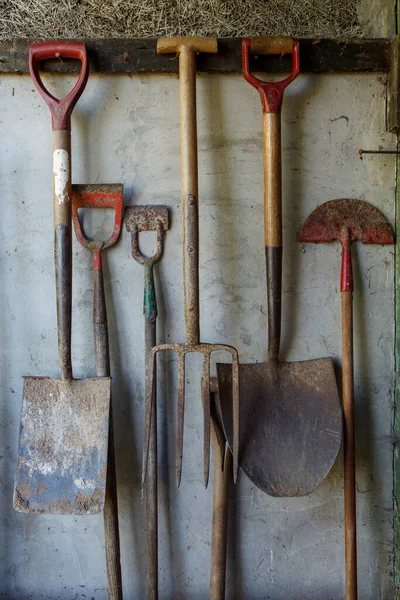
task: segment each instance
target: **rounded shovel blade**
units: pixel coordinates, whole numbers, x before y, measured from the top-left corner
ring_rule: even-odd
[[[80,380],[64,380],[41,377],[25,377],[24,384],[19,449],[13,503],[16,510],[27,513],[68,514],[92,514],[100,512],[104,505],[107,463],[110,386],[110,378],[99,378]]]
[[[239,465],[253,483],[270,496],[282,497],[303,496],[312,493],[328,474],[334,463],[340,447],[342,431],[342,414],[333,365],[329,358],[309,361],[288,363],[270,362],[258,364],[240,365],[239,373],[240,393],[240,420]],[[217,364],[219,394],[223,424],[228,443],[232,444],[231,383],[230,365]]]

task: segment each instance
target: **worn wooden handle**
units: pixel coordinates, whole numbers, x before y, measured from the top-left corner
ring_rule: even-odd
[[[156,383],[154,378],[153,387],[154,392],[153,403],[151,418],[148,463],[145,492],[146,514],[146,541],[147,563],[147,600],[157,600],[158,596],[158,486],[157,463],[157,412]],[[150,362],[151,350],[157,343],[156,320],[145,319],[145,364],[146,368],[145,379],[146,393],[150,392]]]
[[[122,579],[120,556],[120,544],[118,514],[117,488],[116,473],[116,464],[113,429],[112,408],[110,403],[109,432],[107,471],[106,491],[104,509],[104,526],[107,574],[108,590],[108,596],[109,600],[122,600],[123,596]]]
[[[225,600],[226,565],[228,522],[228,504],[230,475],[232,467],[232,455],[226,442],[222,427],[217,416],[214,396],[218,391],[217,379],[213,377],[210,380],[211,437],[213,449],[214,461],[213,517],[212,522],[212,539],[210,585],[210,600]]]
[[[294,45],[293,38],[289,37],[271,36],[259,36],[250,38],[251,42],[251,54],[266,54],[275,55],[292,53]]]
[[[214,480],[213,503],[212,538],[212,552],[210,582],[210,600],[224,600],[225,596],[226,568],[227,541],[228,525],[228,504],[229,484],[232,465],[232,455],[227,444],[226,446],[223,466],[219,457],[219,449],[214,450]],[[215,448],[214,435],[213,437],[213,444]]]
[[[200,336],[199,295],[199,275],[198,271],[199,257],[198,196],[198,162],[197,139],[196,94],[196,55],[185,46],[179,54],[180,108],[180,134],[181,156],[182,203],[183,225],[183,251],[185,320],[187,343],[192,346],[199,343]]]
[[[263,134],[264,156],[264,219],[265,247],[282,247],[282,197],[281,148],[281,118],[280,113],[265,113],[263,116]]]
[[[112,410],[112,399],[110,399],[109,430],[107,472],[104,512],[104,524],[106,559],[108,590],[108,600],[122,600],[122,578],[120,556],[120,546],[117,491],[116,470],[116,462],[114,440]],[[107,315],[103,273],[102,269],[101,248],[94,248],[94,286],[93,319],[96,377],[110,377],[110,364]]]
[[[344,416],[344,482],[345,516],[345,551],[346,573],[346,600],[357,600],[357,556],[356,533],[355,452],[354,402],[354,376],[353,353],[353,327],[352,304],[352,291],[344,291],[341,293],[342,299],[342,396]]]
[[[282,189],[281,176],[281,113],[264,113],[264,129],[263,133],[264,151],[264,218],[267,284],[268,320],[268,360],[278,360],[281,330],[281,304],[282,282],[282,202],[281,193]]]
[[[56,290],[58,337],[58,349],[62,379],[72,379],[71,352],[71,318],[72,296],[72,247],[71,224],[71,164],[70,160],[71,134],[69,130],[58,130],[53,132],[53,191],[55,246],[54,244],[54,253],[56,276]]]
[[[180,53],[185,48],[196,53],[217,53],[218,49],[218,43],[216,38],[208,37],[185,37],[167,37],[158,39],[157,44],[157,54],[163,54]]]
[[[54,210],[54,222],[55,226],[64,225],[71,229],[71,199],[72,195],[71,174],[71,134],[69,130],[55,130],[52,135],[53,143],[53,188]]]

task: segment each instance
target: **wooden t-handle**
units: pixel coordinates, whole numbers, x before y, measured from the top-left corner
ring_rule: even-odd
[[[157,54],[163,54],[180,53],[183,48],[186,48],[196,53],[217,53],[218,49],[217,38],[189,36],[187,37],[179,36],[177,37],[167,37],[158,39],[157,44]]]
[[[187,343],[192,346],[198,345],[200,338],[199,287],[199,278],[198,274],[199,256],[198,201],[198,167],[197,144],[196,99],[196,52],[217,52],[217,40],[213,38],[189,37],[177,37],[173,38],[159,38],[157,45],[158,54],[169,53],[179,53],[180,109],[181,165],[183,224],[183,252],[185,320]]]
[[[293,53],[294,45],[294,41],[292,37],[270,36],[259,36],[255,37],[249,38],[251,42],[250,49],[251,54],[265,54],[276,55]]]

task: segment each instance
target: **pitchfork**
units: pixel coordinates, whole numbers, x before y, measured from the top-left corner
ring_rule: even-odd
[[[217,53],[217,40],[213,38],[187,37],[159,38],[156,51],[160,54],[179,53],[180,107],[182,200],[183,222],[183,265],[186,342],[181,344],[164,344],[153,347],[150,357],[148,371],[150,377],[146,401],[142,485],[146,480],[154,389],[156,357],[159,352],[172,350],[176,352],[178,361],[177,426],[176,451],[176,482],[180,486],[182,468],[185,392],[185,356],[189,353],[199,353],[203,355],[203,366],[202,389],[204,424],[204,483],[207,488],[209,476],[210,448],[210,358],[213,351],[228,351],[232,357],[233,451],[233,476],[236,483],[238,464],[239,405],[239,364],[237,350],[229,345],[202,343],[200,339],[199,304],[199,238],[198,215],[198,173],[197,150],[196,95],[196,54],[202,52]]]

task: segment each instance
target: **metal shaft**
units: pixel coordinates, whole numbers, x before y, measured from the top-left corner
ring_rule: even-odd
[[[184,292],[185,318],[187,341],[189,345],[193,346],[199,343],[200,337],[199,310],[199,242],[198,219],[198,168],[197,145],[196,100],[196,53],[188,47],[182,47],[179,56],[180,104],[181,165],[182,191],[183,245]]]
[[[113,429],[112,404],[110,399],[109,434],[106,491],[104,510],[103,514],[104,520],[105,541],[107,572],[108,590],[109,600],[122,600],[122,578],[120,560],[120,544],[118,518],[118,507],[114,440]],[[100,248],[94,251],[94,290],[93,319],[96,373],[97,377],[110,377],[110,369],[108,329],[101,252]]]
[[[357,600],[357,553],[356,530],[356,505],[355,482],[355,439],[354,416],[354,375],[353,352],[353,322],[352,291],[341,292],[342,300],[342,393],[344,417],[344,486],[345,508],[345,551],[346,573],[346,600]]]
[[[154,388],[148,460],[148,468],[146,482],[146,514],[147,558],[147,600],[157,600],[158,596],[158,499],[157,476],[157,412],[156,389],[156,378],[154,373]],[[148,371],[150,363],[150,356],[152,347],[156,345],[156,317],[153,319],[145,319],[145,345],[146,391],[150,380]]]

